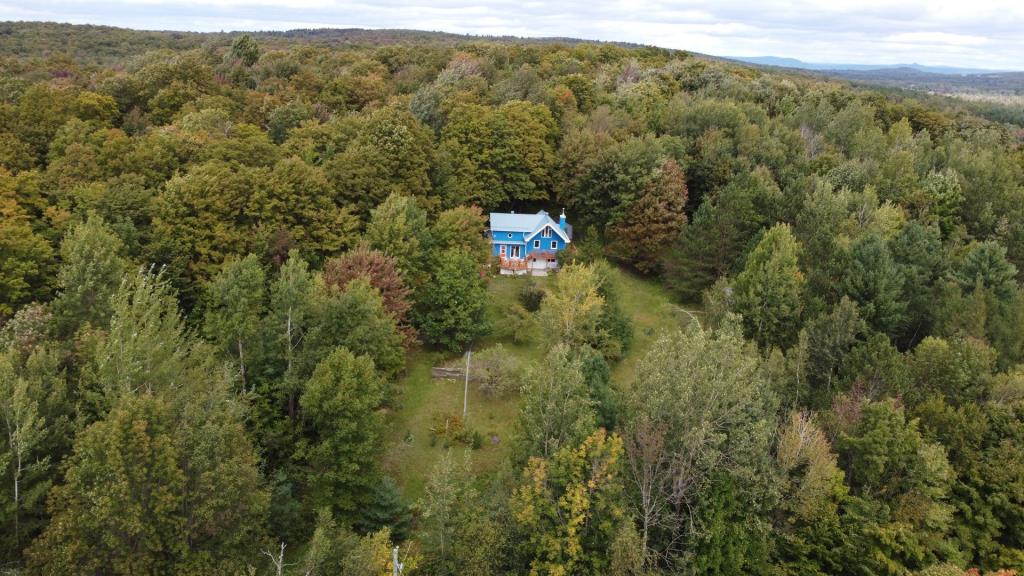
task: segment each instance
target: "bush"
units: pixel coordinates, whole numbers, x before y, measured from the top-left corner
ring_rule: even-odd
[[[470,369],[472,377],[478,380],[478,385],[481,392],[493,396],[504,396],[513,389],[521,369],[520,362],[508,353],[500,343],[479,352],[473,356]]]
[[[493,323],[495,336],[500,339],[510,339],[517,344],[528,342],[536,331],[537,326],[535,316],[525,308],[517,303],[512,303],[501,308],[501,317]]]
[[[545,293],[543,289],[539,287],[532,277],[527,277],[526,281],[520,289],[518,296],[520,302],[525,309],[530,312],[535,312],[539,309]]]
[[[442,440],[442,447],[446,449],[450,447],[455,443],[475,449],[479,449],[483,443],[482,435],[478,432],[465,427],[464,421],[460,415],[450,413],[440,412],[433,415],[430,431],[430,445],[435,446],[438,440]]]

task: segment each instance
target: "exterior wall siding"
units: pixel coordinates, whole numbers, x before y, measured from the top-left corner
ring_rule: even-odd
[[[492,243],[492,255],[496,256],[500,255],[501,246],[519,245],[522,258],[535,251],[560,251],[566,247],[566,243],[557,233],[553,232],[550,237],[543,237],[543,232],[539,232],[528,241],[524,240],[531,233],[500,231],[492,230],[490,235]],[[535,246],[535,241],[539,241],[539,246]]]

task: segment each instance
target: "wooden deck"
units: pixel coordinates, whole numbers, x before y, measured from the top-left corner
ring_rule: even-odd
[[[528,262],[524,259],[516,259],[500,258],[500,266],[502,270],[521,271],[525,271],[528,267]]]

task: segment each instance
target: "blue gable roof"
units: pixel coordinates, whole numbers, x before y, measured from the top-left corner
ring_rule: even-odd
[[[545,226],[550,225],[554,231],[563,237],[566,242],[570,241],[569,232],[561,228],[558,222],[553,219],[543,210],[535,214],[495,213],[490,213],[490,227],[492,232],[517,232],[523,235],[519,238],[527,239],[542,230]]]

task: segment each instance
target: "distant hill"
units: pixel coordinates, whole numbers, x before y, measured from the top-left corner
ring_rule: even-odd
[[[996,73],[1006,71],[991,69],[969,68],[946,66],[932,66],[917,64],[854,64],[832,63],[817,63],[805,62],[797,59],[771,56],[761,57],[724,57],[736,61],[766,66],[772,66],[819,71],[867,71],[890,70],[911,70],[922,73],[967,75]]]
[[[822,63],[807,63],[795,58],[763,57],[722,57],[727,60],[751,65],[783,69],[820,77],[842,79],[865,85],[882,86],[947,95],[977,97],[981,99],[1013,104],[1024,94],[1024,71],[998,71],[994,70],[922,65],[918,64],[896,65],[873,65]]]
[[[79,25],[51,22],[0,21],[0,56],[35,57],[68,56],[84,62],[104,63],[150,50],[164,49],[183,50],[228,45],[238,34],[247,33],[258,39],[266,47],[282,47],[296,43],[342,46],[376,46],[400,44],[452,44],[481,41],[528,44],[608,44],[628,48],[662,49],[649,46],[623,42],[606,42],[558,37],[524,38],[512,36],[493,36],[471,35],[433,31],[394,29],[328,28],[274,31],[190,32],[162,30],[140,30],[98,25]]]

